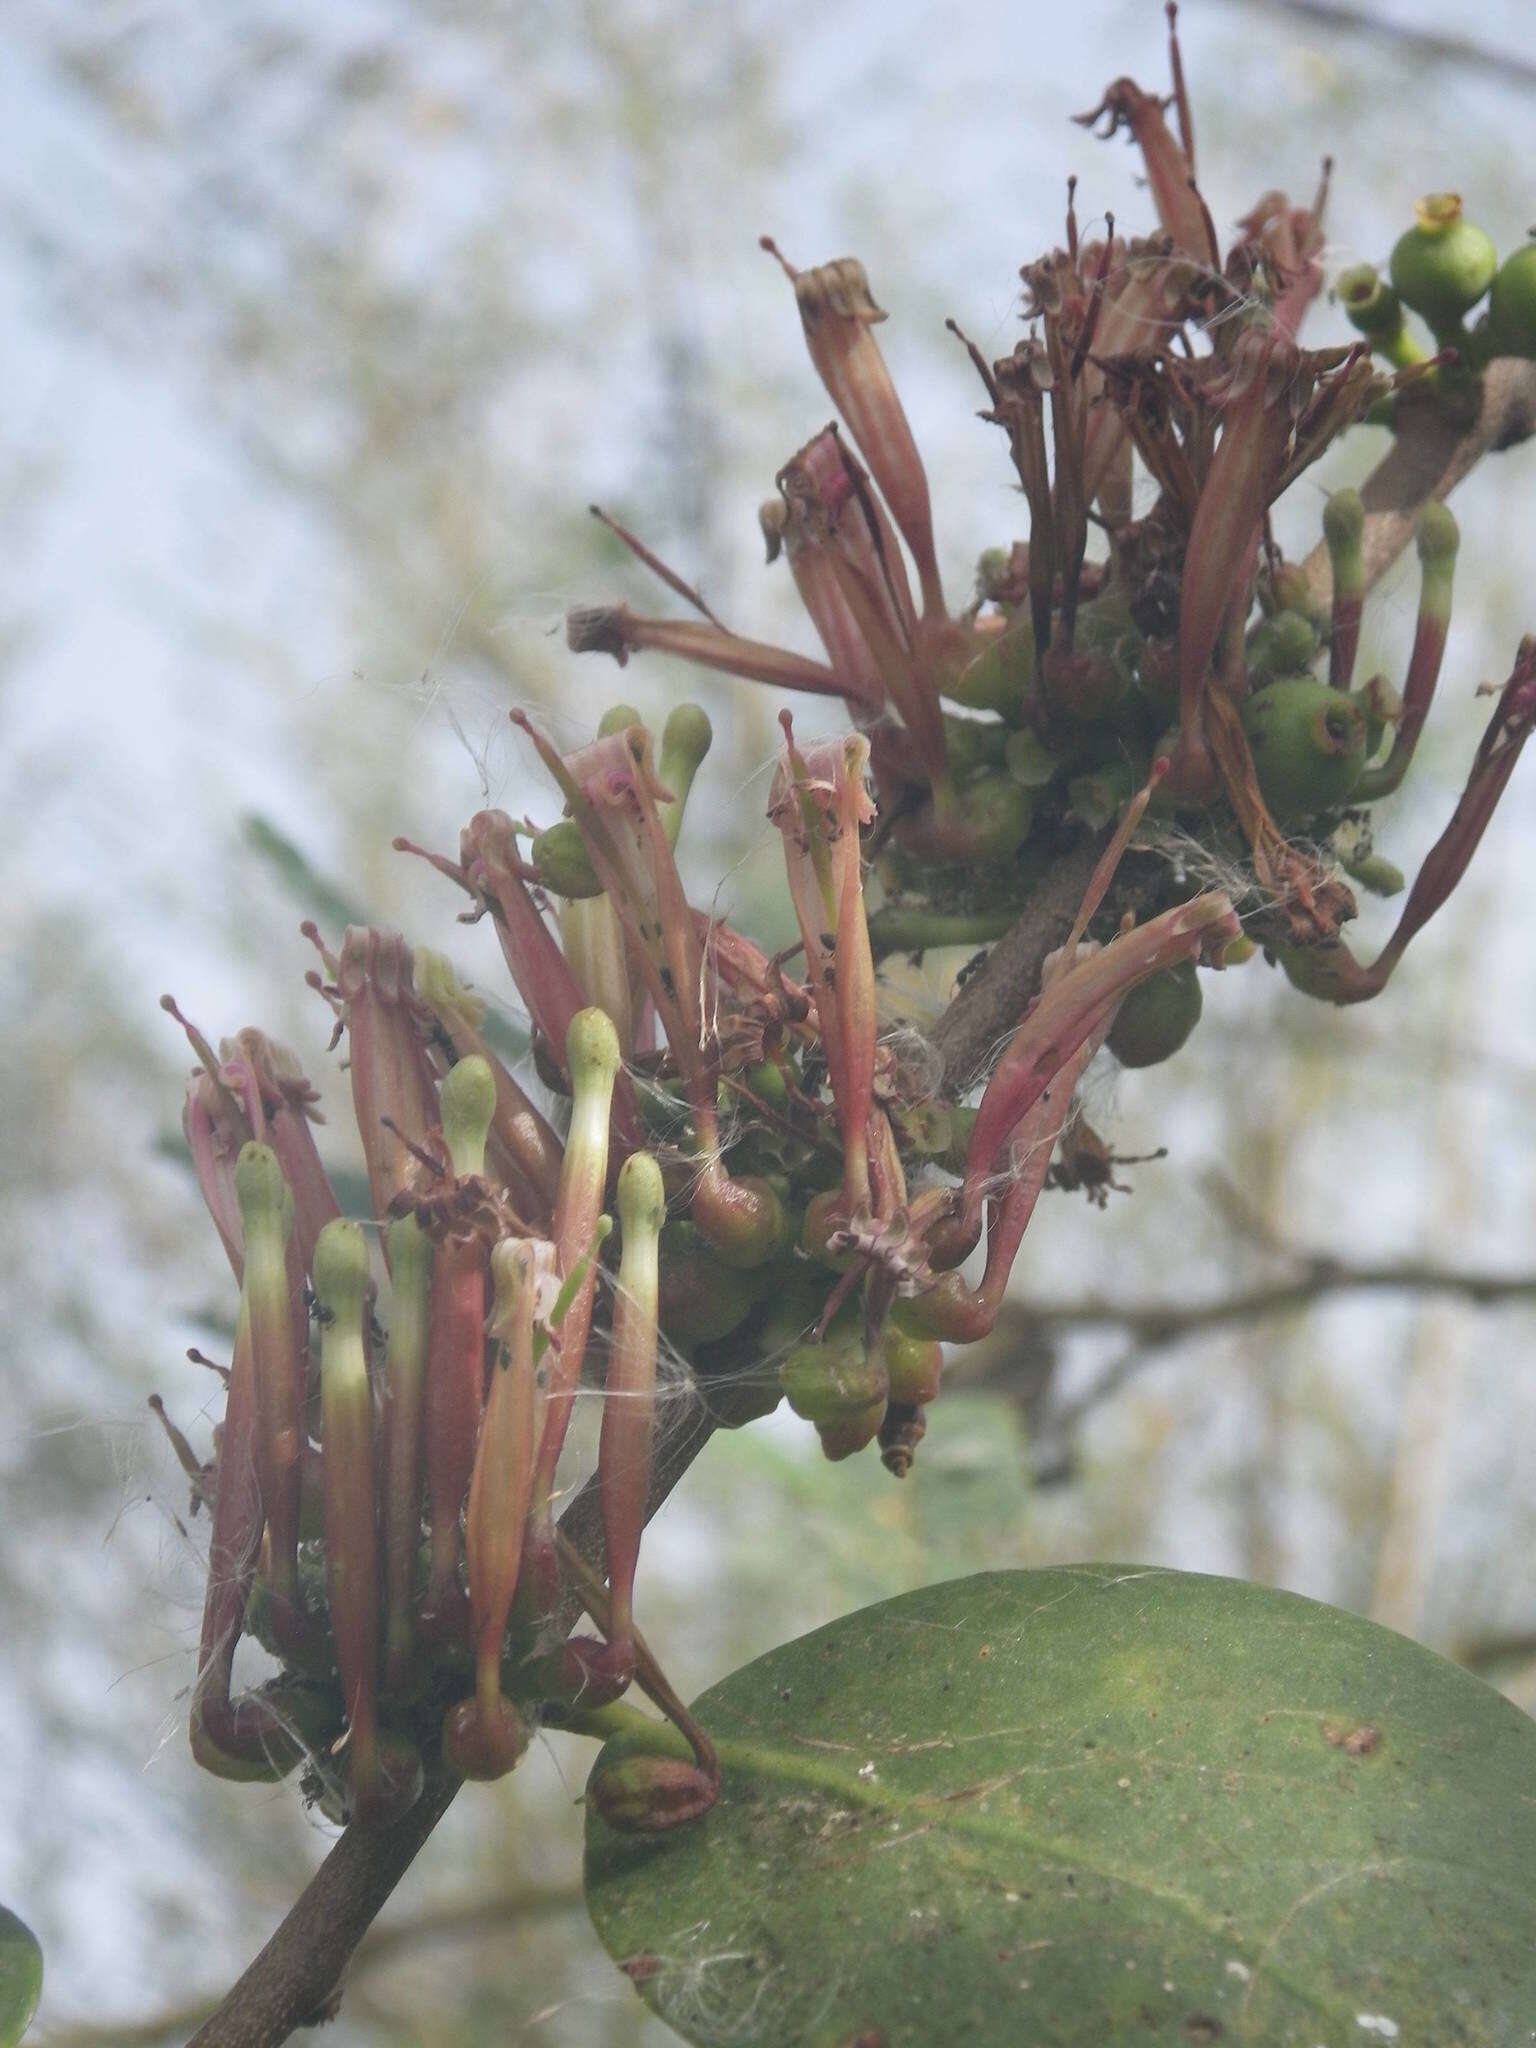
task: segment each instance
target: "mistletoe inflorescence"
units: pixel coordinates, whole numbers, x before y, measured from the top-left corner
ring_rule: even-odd
[[[1379,959],[1363,968],[1341,938],[1359,884],[1391,894],[1403,880],[1373,848],[1371,811],[1408,773],[1442,665],[1458,535],[1438,504],[1420,518],[1421,606],[1404,689],[1355,675],[1366,578],[1361,498],[1339,491],[1323,513],[1332,600],[1323,612],[1269,531],[1273,503],[1352,423],[1408,403],[1454,405],[1488,347],[1530,344],[1528,251],[1496,270],[1448,202],[1426,202],[1384,285],[1351,273],[1344,301],[1393,369],[1379,374],[1366,343],[1309,351],[1296,336],[1321,287],[1323,188],[1308,208],[1266,192],[1224,259],[1199,187],[1175,46],[1177,135],[1160,100],[1121,78],[1084,122],[1131,132],[1159,215],[1151,237],[1081,239],[1070,200],[1064,244],[1024,267],[1027,337],[995,363],[967,344],[1030,510],[1029,540],[987,553],[965,608],[946,605],[925,471],[873,331],[884,316],[853,259],[788,272],[813,362],[840,416],[787,460],[760,518],[771,558],[784,557],[827,658],[817,661],[735,633],[625,528],[608,523],[700,616],[644,619],[620,603],[571,614],[570,646],[616,657],[655,648],[726,674],[844,701],[853,730],[802,743],[787,712],[767,812],[781,840],[798,944],[777,956],[687,898],[674,853],[711,730],[698,706],[674,707],[657,738],[627,705],[569,752],[516,712],[564,806],[542,829],[487,808],[433,864],[492,926],[531,1027],[538,1100],[492,1045],[483,1007],[441,956],[379,929],[350,928],[313,973],[344,1048],[369,1197],[364,1220],[345,1218],[314,1143],[315,1094],[291,1057],[251,1030],[214,1047],[196,1031],[185,1124],[200,1184],[241,1290],[225,1414],[212,1473],[176,1438],[213,1520],[192,1739],[200,1761],[230,1776],[279,1776],[305,1756],[348,1812],[383,1821],[412,1803],[426,1753],[468,1778],[510,1770],[540,1720],[608,1734],[637,1682],[687,1738],[627,1757],[593,1793],[618,1825],[665,1826],[703,1811],[719,1782],[714,1756],[634,1626],[634,1586],[656,1434],[660,1359],[680,1361],[714,1421],[734,1426],[789,1400],[836,1460],[876,1442],[892,1473],[910,1469],[949,1345],[988,1334],[1088,1066],[1106,1042],[1127,1065],[1152,1065],[1185,1042],[1201,1010],[1197,974],[1265,947],[1299,988],[1341,1003],[1373,995],[1466,868],[1536,716],[1536,642],[1523,643],[1458,804]],[[997,937],[1069,854],[1084,861],[1066,926],[972,1104],[884,1023],[883,957]],[[576,1395],[601,1368],[606,1390],[598,1460],[606,1584],[562,1540],[553,1514]],[[246,1632],[279,1659],[280,1677],[238,1694],[232,1662]],[[1191,846],[1234,883],[1190,896]],[[1439,355],[1404,340],[1402,303],[1427,318]],[[1492,284],[1481,342],[1463,322]],[[571,1607],[585,1607],[599,1633],[567,1635]]]

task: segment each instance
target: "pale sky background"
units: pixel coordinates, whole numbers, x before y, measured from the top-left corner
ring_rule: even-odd
[[[152,1387],[206,1443],[206,1393],[180,1355],[230,1303],[216,1245],[162,1141],[177,1130],[183,1055],[155,1000],[171,987],[212,1033],[268,1022],[337,1097],[294,899],[242,836],[255,812],[367,905],[506,995],[487,936],[455,930],[445,885],[387,849],[397,829],[446,848],[482,799],[555,814],[505,718],[523,700],[572,737],[619,693],[657,710],[681,689],[707,697],[720,737],[690,820],[689,878],[753,920],[774,898],[763,783],[776,701],[642,659],[624,673],[564,654],[559,621],[569,602],[653,591],[601,547],[581,508],[600,497],[690,572],[743,630],[812,644],[761,552],[754,510],[786,455],[827,417],[783,279],[755,245],[766,229],[802,264],[857,252],[892,318],[880,332],[931,471],[946,582],[962,591],[978,551],[1025,528],[1005,456],[944,316],[999,353],[1017,332],[1017,266],[1058,238],[1069,170],[1082,219],[1146,220],[1132,153],[1069,125],[1119,72],[1165,83],[1162,6],[1135,4],[577,4],[50,4],[13,0],[0,19],[0,792],[0,919],[8,1042],[0,1100],[0,1283],[6,1298],[0,1583],[0,1897],[37,1925],[50,1955],[42,2041],[220,1989],[260,1941],[325,1843],[292,1791],[211,1786],[192,1770],[181,1723],[201,1588],[179,1480],[143,1418]],[[1027,1497],[1010,1418],[942,1402],[904,1499],[822,1465],[787,1426],[726,1446],[658,1525],[643,1571],[684,1691],[856,1601],[981,1562],[1118,1554],[1262,1576],[1383,1615],[1438,1645],[1536,1629],[1536,1383],[1529,1313],[1347,1301],[1242,1345],[1172,1357],[1093,1418],[1079,1481]],[[1025,1296],[1219,1291],[1235,1256],[1199,1185],[1216,1164],[1303,1244],[1514,1269],[1531,1255],[1536,1034],[1528,879],[1536,849],[1536,764],[1524,763],[1461,896],[1372,1011],[1324,1014],[1257,964],[1208,991],[1206,1025],[1169,1068],[1094,1087],[1124,1149],[1171,1148],[1109,1216],[1049,1205],[1019,1266]],[[1384,257],[1418,192],[1452,186],[1507,252],[1536,221],[1527,83],[1259,6],[1190,0],[1181,16],[1205,192],[1223,229],[1269,185],[1310,197],[1323,152],[1335,155],[1328,266]],[[330,2041],[663,2042],[574,1912],[500,1974],[450,1953],[349,2009]],[[1471,694],[1536,623],[1536,453],[1491,463],[1455,501],[1464,532],[1460,599],[1425,768],[1381,843],[1409,871],[1443,822],[1487,711]],[[538,1754],[511,1795],[468,1795],[424,1858],[417,1902],[523,1876],[573,1883],[583,1751]],[[1365,655],[1400,674],[1415,582],[1403,566],[1385,586]],[[1489,50],[1536,62],[1532,10],[1511,0],[1465,18]],[[1066,1384],[1086,1385],[1118,1347],[1094,1338],[1064,1357]],[[1306,545],[1322,498],[1309,481],[1288,508],[1285,538]],[[1361,433],[1329,468],[1332,481],[1364,473],[1380,437]],[[1382,1],[1382,19],[1436,25],[1444,8]],[[817,1532],[831,1530],[841,1575],[816,1579]]]

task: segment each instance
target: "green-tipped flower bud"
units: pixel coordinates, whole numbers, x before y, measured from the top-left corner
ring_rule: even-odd
[[[1391,281],[1403,301],[1421,315],[1438,337],[1455,335],[1463,318],[1490,287],[1498,267],[1497,251],[1486,233],[1463,218],[1461,197],[1453,193],[1436,193],[1415,202],[1416,224],[1397,241],[1390,258]]]
[[[1318,649],[1319,635],[1312,619],[1297,610],[1282,610],[1259,624],[1247,637],[1246,654],[1250,677],[1256,685],[1283,675],[1295,674],[1308,668]]]
[[[1265,802],[1280,821],[1305,818],[1345,803],[1363,772],[1366,749],[1366,714],[1350,697],[1311,676],[1292,676],[1271,683],[1248,700],[1242,717]]]
[[[597,729],[597,737],[602,738],[621,732],[644,722],[638,710],[631,705],[621,702],[611,706],[602,714]]]
[[[1487,325],[1484,336],[1486,354],[1536,357],[1536,240],[1524,245],[1505,260],[1495,277],[1491,290]]]
[[[495,1078],[488,1062],[477,1054],[457,1061],[443,1081],[440,1093],[440,1119],[453,1171],[459,1180],[485,1175],[485,1149],[496,1106]]]
[[[1352,325],[1369,339],[1376,351],[1398,368],[1405,368],[1425,359],[1425,352],[1412,338],[1405,328],[1401,298],[1391,284],[1382,279],[1373,264],[1361,264],[1343,272],[1336,282],[1335,293]]]
[[[267,1232],[273,1233],[280,1244],[285,1244],[292,1226],[293,1210],[292,1196],[275,1153],[265,1144],[250,1142],[243,1146],[236,1163],[235,1176],[236,1195],[246,1236]]]
[[[367,1239],[359,1223],[337,1218],[322,1229],[314,1251],[312,1280],[322,1322],[321,1387],[323,1420],[327,1591],[343,1702],[349,1725],[348,1755],[360,1814],[380,1820],[397,1806],[401,1790],[381,1768],[377,1731],[377,1678],[380,1594],[377,1547],[372,1408],[364,1335],[370,1279]]]
[[[1045,787],[1054,779],[1062,764],[1060,758],[1047,749],[1034,732],[1026,728],[1009,734],[1004,749],[1004,763],[1011,778],[1030,790]]]
[[[1032,624],[1027,617],[1020,617],[994,638],[961,671],[943,684],[943,693],[955,702],[970,708],[995,711],[1012,722],[1018,719],[1035,675],[1035,644]]]
[[[593,869],[579,828],[573,819],[562,819],[534,837],[531,849],[532,860],[542,884],[555,894],[571,901],[601,896],[602,887]]]
[[[358,1223],[339,1218],[323,1228],[316,1245],[312,1275],[314,1293],[326,1322],[360,1327],[370,1281],[366,1236]]]
[[[695,1765],[677,1757],[662,1755],[632,1755],[612,1763],[600,1765],[589,1782],[586,1795],[589,1806],[609,1827],[624,1833],[657,1833],[700,1817],[718,1797],[718,1784]]]
[[[873,1404],[884,1405],[889,1385],[888,1368],[883,1354],[866,1349],[861,1322],[842,1336],[830,1332],[824,1341],[795,1345],[780,1365],[780,1382],[791,1407],[800,1417],[817,1425],[840,1423],[859,1417]]]
[[[694,779],[711,746],[713,736],[711,722],[702,707],[687,702],[674,708],[665,722],[657,768],[659,780],[671,793],[671,800],[657,805],[669,845],[676,846],[684,813]]]
[[[1324,538],[1330,555],[1336,587],[1341,575],[1353,583],[1360,553],[1364,527],[1364,506],[1359,492],[1350,487],[1333,492],[1325,503],[1322,520]]]
[[[1459,528],[1455,517],[1443,503],[1433,500],[1425,504],[1419,515],[1416,538],[1417,552],[1427,579],[1432,572],[1443,573],[1448,580],[1459,546]]]
[[[1165,1061],[1182,1047],[1201,1018],[1203,999],[1194,962],[1185,962],[1152,976],[1132,988],[1119,1009],[1106,1041],[1110,1050],[1125,1068],[1142,1068]]]
[[[617,1177],[616,1202],[621,1233],[626,1247],[633,1238],[653,1238],[660,1232],[666,1217],[666,1193],[660,1166],[650,1153],[636,1152],[626,1160]]]

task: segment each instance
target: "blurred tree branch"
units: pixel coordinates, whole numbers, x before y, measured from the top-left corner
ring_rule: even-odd
[[[1338,0],[1258,0],[1265,14],[1280,12],[1318,25],[1390,42],[1414,57],[1456,64],[1486,72],[1510,83],[1536,84],[1536,65],[1511,51],[1492,48],[1463,37],[1416,24],[1392,20],[1368,8]],[[1256,0],[1243,0],[1243,4],[1254,6]]]
[[[430,1908],[372,1931],[358,1949],[351,1968],[357,1974],[382,1968],[402,1953],[436,1941],[497,1931],[510,1921],[537,1920],[578,1910],[583,1902],[579,1886],[530,1886],[489,1898],[478,1898]],[[48,2034],[42,2048],[159,2048],[160,2043],[180,2038],[209,2017],[217,2001],[201,1997],[143,2020],[89,2025],[57,2030]]]

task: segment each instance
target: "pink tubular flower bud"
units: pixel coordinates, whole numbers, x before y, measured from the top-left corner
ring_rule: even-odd
[[[557,1062],[562,1057],[571,1020],[586,1005],[582,991],[520,874],[514,825],[503,811],[482,811],[472,819],[463,836],[464,867],[472,886],[496,913],[497,936],[520,996],[532,1022]],[[642,1128],[632,1086],[624,1075],[616,1086],[615,1135],[624,1150],[632,1150],[642,1141]]]
[[[413,1215],[394,1220],[387,1235],[391,1299],[384,1377],[381,1476],[385,1612],[385,1686],[392,1692],[404,1691],[409,1682],[414,1645],[414,1583],[421,1536],[421,1479],[424,1399],[430,1324],[432,1247]]]
[[[1074,119],[1089,129],[1102,118],[1107,125],[1098,131],[1105,140],[1125,127],[1141,150],[1158,220],[1180,253],[1213,270],[1219,268],[1219,254],[1210,215],[1197,189],[1190,155],[1169,129],[1163,115],[1163,103],[1125,76],[1111,83],[1097,107]]]
[[[834,405],[845,421],[917,565],[925,615],[943,618],[944,600],[935,554],[930,500],[926,475],[904,411],[871,329],[887,317],[874,301],[862,264],[848,257],[802,272],[788,264],[769,237],[762,246],[777,258],[793,285],[811,359]]]
[[[527,1744],[528,1730],[501,1692],[500,1665],[507,1620],[519,1577],[538,1437],[538,1392],[535,1367],[534,1315],[541,1268],[553,1262],[553,1247],[542,1262],[534,1240],[503,1239],[491,1254],[494,1303],[489,1325],[493,1346],[489,1385],[470,1487],[465,1538],[476,1674],[475,1697],[457,1709],[448,1722],[453,1761],[467,1776],[498,1777],[515,1764]]]
[[[311,1642],[298,1587],[297,1560],[302,1455],[306,1439],[303,1370],[295,1346],[288,1257],[293,1211],[292,1197],[272,1149],[253,1141],[242,1148],[234,1174],[244,1236],[244,1265],[240,1314],[251,1349],[257,1405],[257,1468],[266,1523],[274,1631],[285,1652],[302,1657]]]
[[[786,751],[774,777],[768,813],[783,837],[790,891],[800,929],[843,1146],[845,1206],[849,1217],[869,1211],[871,1195],[868,1150],[868,1124],[872,1104],[877,1030],[874,970],[863,899],[859,829],[876,815],[864,782],[870,746],[861,734],[821,743],[802,756],[785,714]]]
[[[348,1734],[347,1755],[358,1815],[365,1820],[382,1818],[392,1806],[390,1775],[381,1764],[377,1710],[380,1596],[372,1407],[365,1338],[371,1284],[366,1237],[358,1223],[339,1219],[327,1225],[316,1246],[314,1282],[320,1318],[327,1595]]]
[[[728,1178],[720,1162],[713,1050],[703,1026],[702,956],[697,926],[688,905],[657,802],[669,796],[654,774],[649,733],[640,725],[607,734],[563,759],[522,714],[514,713],[567,799],[607,898],[614,907],[684,1083],[702,1162],[694,1193],[694,1219],[719,1250],[746,1263],[758,1263],[778,1245],[783,1211],[769,1188]]]
[[[372,927],[351,926],[342,937],[335,987],[344,1009],[354,1113],[366,1161],[374,1219],[385,1219],[412,1178],[412,1146],[421,1149],[438,1120],[435,1093],[425,1045],[425,1027],[431,1017],[414,993],[412,952],[398,934]]]

